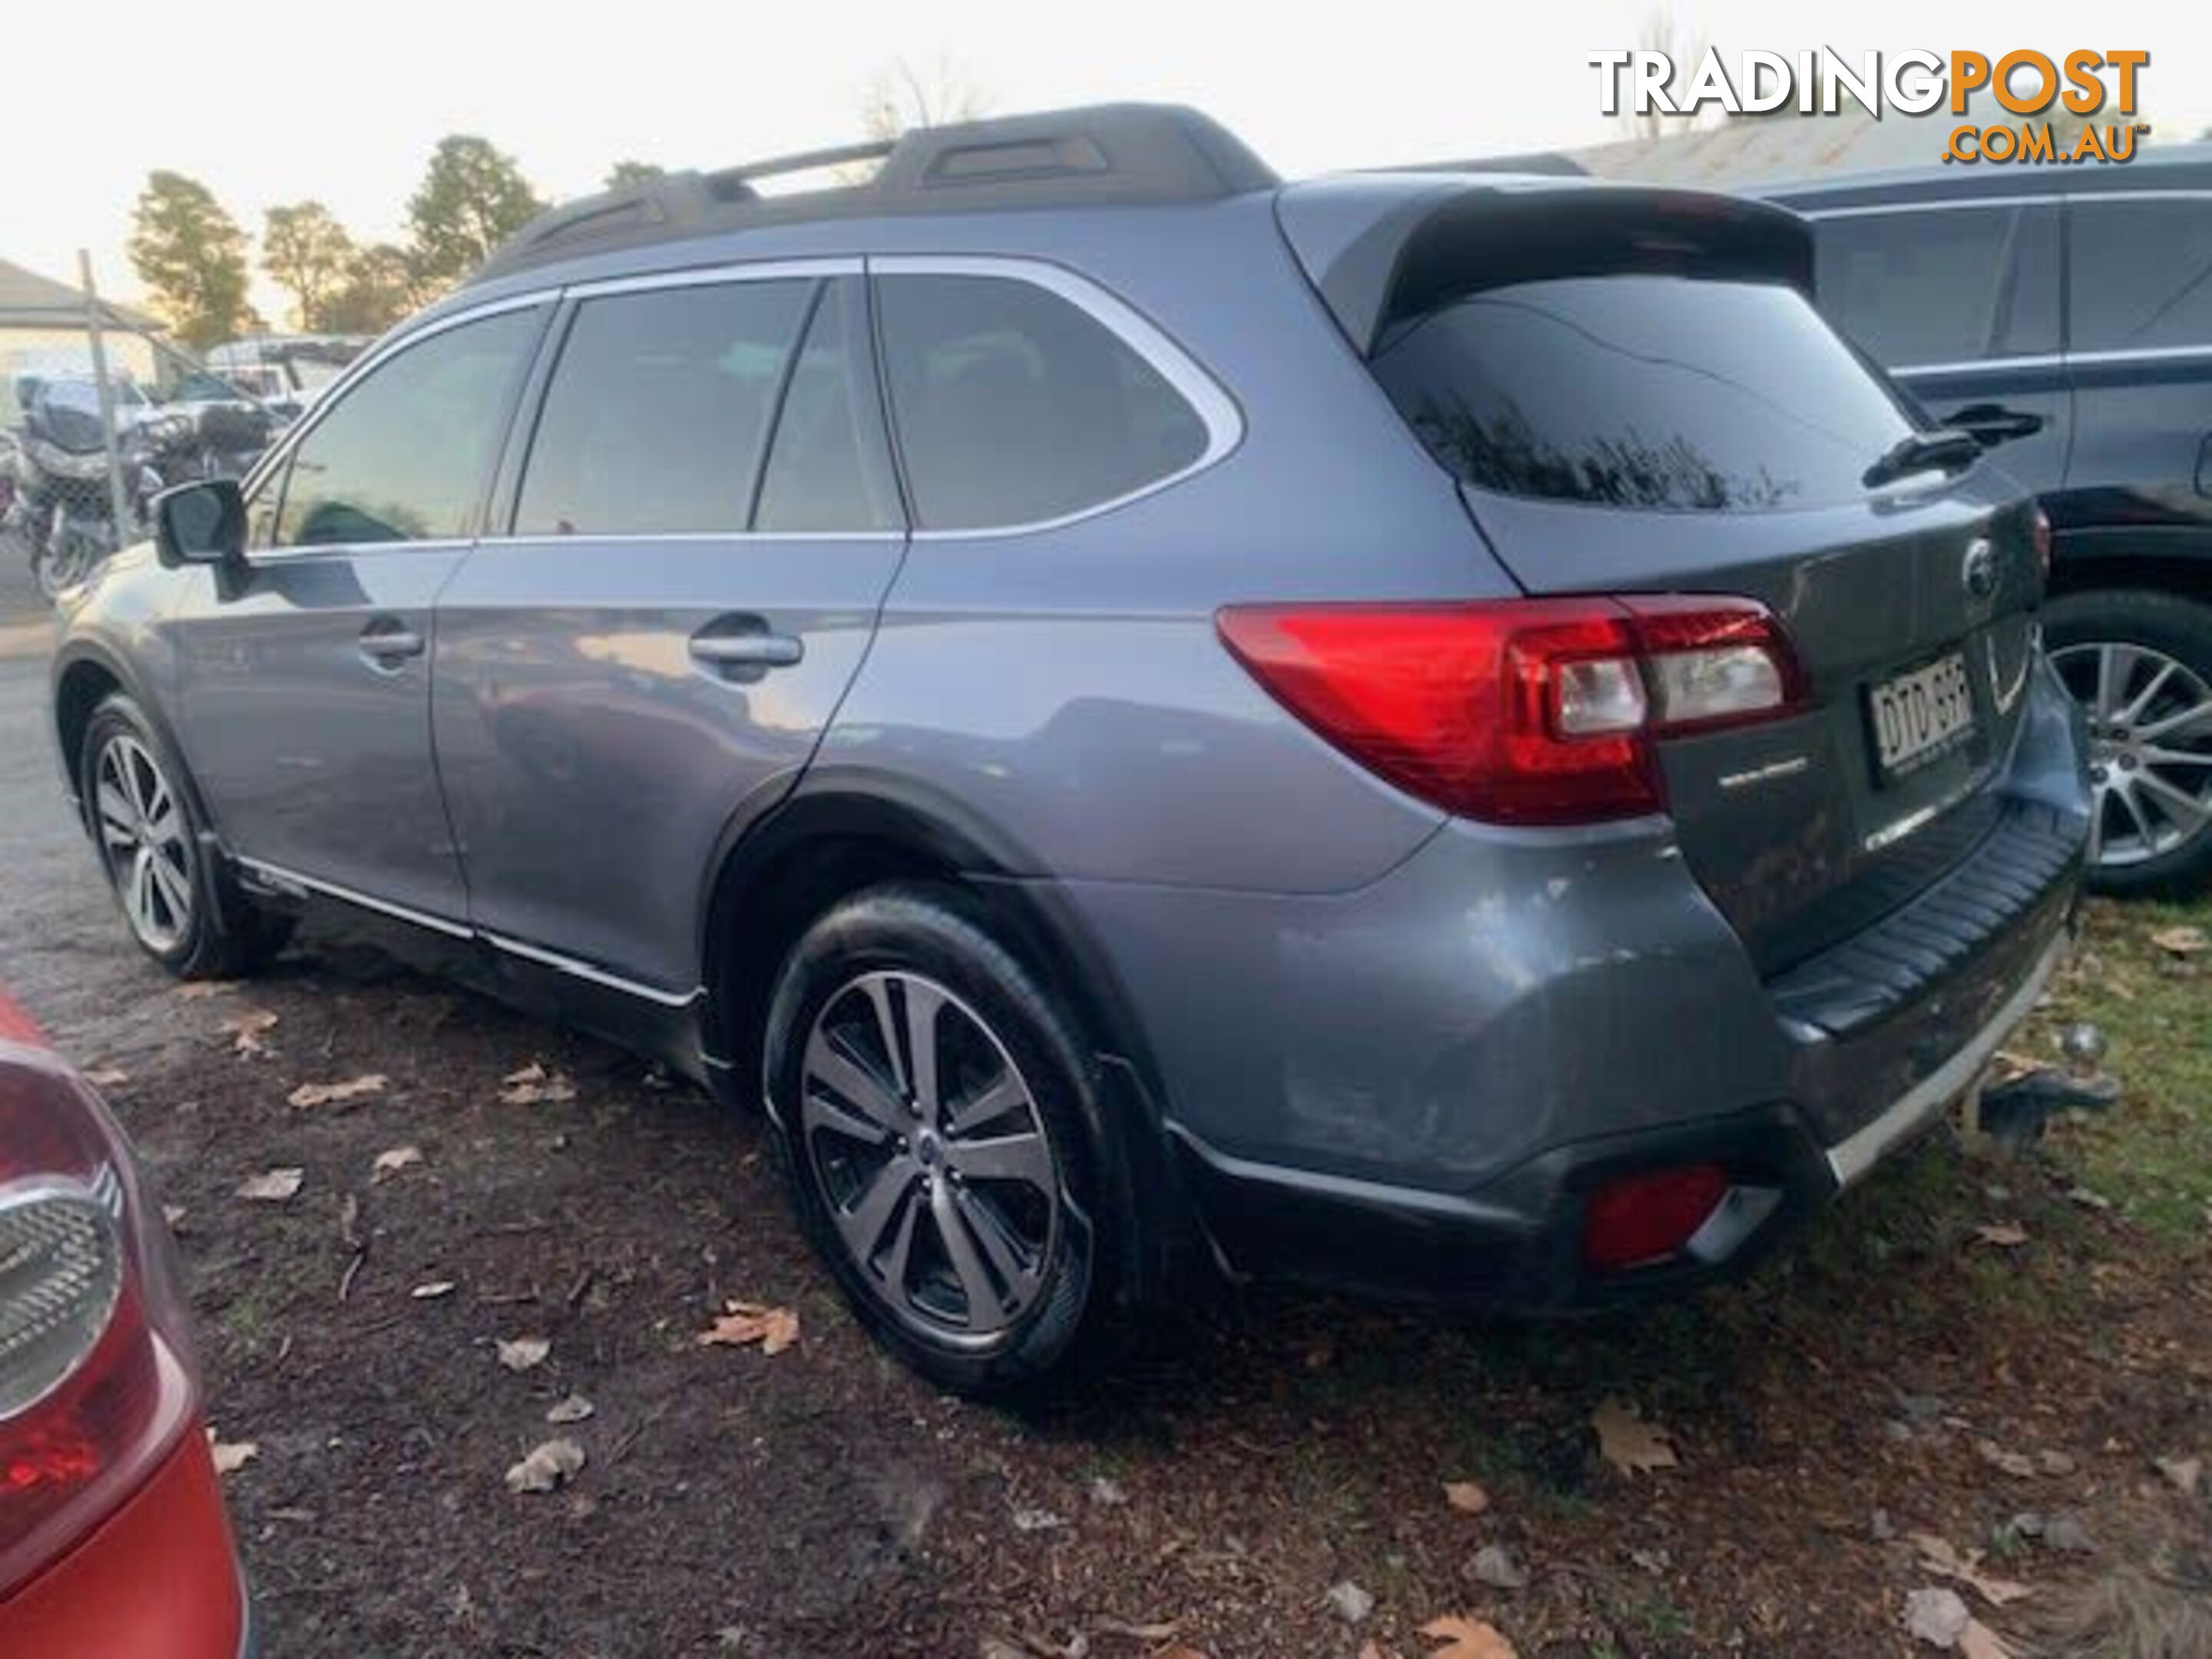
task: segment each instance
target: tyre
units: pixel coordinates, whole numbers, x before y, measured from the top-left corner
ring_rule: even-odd
[[[763,1057],[780,1154],[801,1224],[860,1320],[885,1346],[938,1384],[969,1395],[1005,1395],[1066,1370],[1078,1352],[1096,1353],[1110,1296],[1116,1227],[1100,1201],[1103,1126],[1084,1042],[1048,989],[994,936],[979,906],[954,889],[901,884],[872,889],[839,902],[809,929],[787,960],[770,1004]]]
[[[79,758],[79,786],[102,866],[136,943],[162,966],[182,979],[234,977],[250,972],[274,956],[290,935],[293,918],[252,904],[223,873],[202,835],[204,829],[179,765],[134,701],[118,692],[100,702],[88,722]]]
[[[2091,885],[2114,896],[2187,896],[2212,884],[2212,606],[2148,589],[2069,593],[2048,605],[2044,623],[2051,660],[2090,720],[2097,830]]]

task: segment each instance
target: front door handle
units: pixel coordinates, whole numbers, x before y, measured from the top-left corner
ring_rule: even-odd
[[[382,617],[372,621],[361,633],[359,647],[362,656],[373,665],[387,671],[397,667],[404,659],[422,655],[428,643],[422,635],[394,618]]]
[[[726,678],[741,681],[756,680],[769,669],[795,665],[804,659],[804,641],[798,637],[772,632],[758,618],[740,620],[726,618],[691,636],[688,651],[694,660]]]
[[[1941,420],[1942,425],[1961,428],[1972,433],[1986,448],[2002,441],[2031,436],[2040,431],[2046,422],[2042,416],[1982,402],[1962,408]]]

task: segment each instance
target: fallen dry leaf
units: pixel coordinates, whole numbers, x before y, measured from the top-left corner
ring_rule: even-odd
[[[1599,1437],[1601,1456],[1620,1472],[1627,1475],[1678,1467],[1679,1460],[1671,1444],[1671,1431],[1643,1419],[1635,1405],[1609,1397],[1599,1406],[1590,1420]]]
[[[1975,1236],[1979,1242],[1998,1248],[2009,1249],[2023,1246],[2028,1242],[2029,1235],[2024,1227],[2015,1223],[1982,1224],[1975,1228]]]
[[[1131,1622],[1105,1616],[1094,1621],[1091,1628],[1102,1634],[1115,1636],[1153,1645],[1171,1641],[1176,1635],[1180,1625],[1175,1621]],[[1189,1648],[1179,1648],[1169,1651],[1192,1652]]]
[[[279,1167],[245,1179],[235,1190],[240,1198],[259,1201],[287,1201],[297,1194],[304,1181],[304,1170],[298,1167]]]
[[[550,1425],[563,1425],[589,1419],[595,1413],[595,1407],[590,1400],[578,1394],[572,1393],[549,1408],[545,1413],[545,1420]]]
[[[228,1476],[258,1456],[258,1444],[252,1442],[225,1443],[219,1440],[212,1428],[206,1431],[211,1460],[218,1476]]]
[[[1970,1618],[1958,1641],[1958,1650],[1963,1659],[2014,1659],[2013,1650],[1990,1628]]]
[[[373,1164],[371,1178],[373,1182],[380,1182],[410,1167],[422,1164],[424,1158],[419,1148],[411,1144],[388,1149],[377,1154]]]
[[[2203,1460],[2195,1456],[2156,1457],[2153,1462],[2158,1472],[2184,1495],[2194,1497],[2201,1486],[2203,1469]]]
[[[278,1016],[271,1011],[254,1009],[223,1022],[219,1030],[233,1037],[234,1052],[240,1056],[250,1057],[263,1055],[269,1052],[261,1036],[278,1022]]]
[[[744,1346],[758,1342],[763,1353],[772,1357],[792,1346],[799,1338],[799,1320],[796,1310],[732,1299],[725,1303],[725,1310],[707,1331],[699,1334],[696,1340],[702,1346]]]
[[[504,1103],[516,1105],[566,1102],[574,1097],[574,1086],[562,1073],[549,1073],[543,1065],[534,1061],[505,1076],[499,1097]]]
[[[1975,1590],[1994,1607],[2001,1607],[2033,1594],[2027,1584],[1988,1576],[1981,1571],[1982,1552],[1960,1552],[1942,1536],[1923,1532],[1909,1534],[1925,1570],[1962,1583]]]
[[[520,1493],[550,1492],[568,1483],[584,1466],[586,1458],[583,1448],[573,1439],[559,1438],[542,1443],[506,1472],[505,1480],[509,1491]]]
[[[1443,1491],[1447,1502],[1453,1510],[1472,1515],[1479,1515],[1487,1510],[1491,1505],[1490,1495],[1481,1485],[1471,1481],[1444,1483]]]
[[[1437,1619],[1419,1627],[1421,1635],[1446,1645],[1431,1650],[1427,1659],[1518,1659],[1517,1649],[1494,1626],[1458,1615],[1450,1615]]]
[[[237,981],[199,981],[180,983],[173,988],[172,994],[182,1000],[198,1000],[237,989]]]
[[[2152,943],[2162,951],[2177,957],[2189,957],[2204,952],[2212,940],[2203,927],[2191,925],[2176,925],[2155,930],[2150,935]]]
[[[412,1299],[427,1301],[444,1298],[451,1295],[456,1287],[453,1281],[430,1281],[413,1285],[409,1293]]]
[[[1909,1635],[1928,1645],[1948,1651],[1954,1649],[1966,1628],[1973,1622],[1966,1605],[1955,1591],[1944,1588],[1922,1588],[1908,1593],[1906,1606],[1906,1629]]]
[[[542,1337],[526,1336],[515,1339],[495,1340],[498,1364],[513,1372],[526,1371],[542,1364],[550,1353],[550,1340]]]
[[[2026,1455],[2004,1449],[1990,1440],[1984,1438],[1976,1442],[1976,1451],[1984,1462],[2008,1475],[2022,1479],[2033,1478],[2038,1472],[2034,1461]]]
[[[386,1086],[387,1079],[381,1073],[368,1073],[344,1081],[325,1084],[301,1084],[288,1096],[289,1103],[296,1108],[309,1108],[349,1101],[382,1092]]]
[[[107,1066],[84,1073],[84,1081],[93,1087],[103,1090],[119,1086],[130,1081],[130,1073],[119,1067]]]

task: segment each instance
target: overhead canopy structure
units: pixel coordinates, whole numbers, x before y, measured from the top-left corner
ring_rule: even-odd
[[[82,329],[85,319],[84,299],[78,289],[0,258],[0,328]],[[105,301],[101,303],[102,323],[132,332],[160,332],[161,325],[149,315]]]

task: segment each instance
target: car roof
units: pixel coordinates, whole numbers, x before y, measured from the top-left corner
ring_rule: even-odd
[[[523,227],[469,279],[470,287],[590,256],[743,230],[879,216],[1177,204],[1217,201],[1275,187],[1279,178],[1237,138],[1200,112],[1175,105],[1114,104],[913,130],[894,141],[805,152],[705,173],[673,173],[556,207]],[[764,196],[755,185],[764,179],[869,162],[881,164],[865,181],[829,189]]]
[[[1782,202],[1806,212],[1906,200],[1970,200],[1980,198],[2130,193],[2179,190],[2212,191],[2212,142],[2144,148],[2128,163],[2093,165],[2021,164],[1973,167],[1944,164],[1844,173],[1820,173],[1793,179],[1764,181],[1744,187],[1744,193]]]

